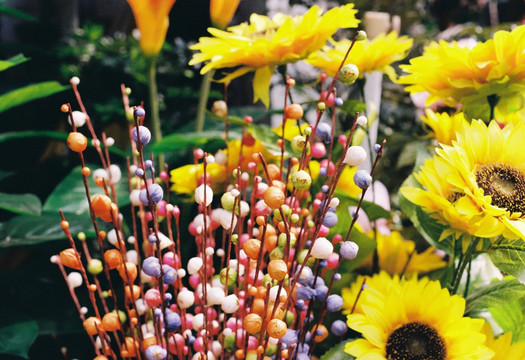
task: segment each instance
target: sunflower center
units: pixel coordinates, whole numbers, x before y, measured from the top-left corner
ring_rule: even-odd
[[[484,195],[490,195],[492,200],[491,204],[508,210],[512,213],[520,212],[525,215],[525,175],[519,169],[506,164],[494,163],[480,166],[476,172],[476,181],[479,187],[484,190]]]
[[[435,329],[425,324],[418,322],[412,322],[404,325],[392,332],[388,338],[386,345],[386,357],[390,360],[444,360],[446,357],[446,350],[444,342]]]

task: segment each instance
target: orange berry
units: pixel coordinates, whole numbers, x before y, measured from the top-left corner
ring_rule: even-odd
[[[92,360],[107,360],[109,359],[105,356],[103,355],[99,355],[97,356]]]
[[[244,327],[247,332],[251,334],[254,334],[259,333],[262,327],[262,318],[260,315],[253,313],[249,313],[251,314],[246,315],[244,319]]]
[[[137,300],[140,296],[140,287],[137,285],[133,285],[132,287],[132,291],[130,291],[130,287],[129,286],[125,286],[125,295],[127,299],[133,301]],[[133,298],[130,297],[133,296]]]
[[[263,286],[259,286],[261,287],[258,287],[258,291],[257,296],[259,298],[266,298],[267,292],[267,288]]]
[[[286,262],[280,259],[276,259],[278,260],[272,260],[268,265],[268,273],[272,279],[277,280],[279,281],[284,279],[288,273],[288,270]]]
[[[283,337],[286,333],[287,329],[286,323],[283,321],[275,318],[269,321],[267,328],[267,331],[270,336],[275,338],[279,338]]]
[[[127,281],[132,282],[136,279],[137,275],[137,267],[134,263],[130,262],[126,262],[125,264],[122,264],[117,268],[120,275],[123,280],[127,282]]]
[[[98,232],[98,236],[101,240],[102,239],[106,238],[106,234],[107,235],[105,231],[101,230]]]
[[[89,317],[84,321],[83,325],[86,331],[89,335],[98,335],[98,331],[104,331],[101,320],[99,318],[95,317]]]
[[[111,213],[111,199],[106,195],[101,195],[99,194],[94,196],[91,200],[91,205],[96,216],[100,217],[103,220],[108,222],[112,220]]]
[[[81,152],[85,150],[88,142],[86,137],[81,133],[77,132],[71,132],[68,136],[67,140],[67,144],[70,149],[75,152]]]
[[[131,319],[130,317],[130,322],[131,324],[136,325],[138,324],[138,318],[136,317],[132,317]]]
[[[257,347],[257,353],[260,355],[264,353],[264,347],[261,345]]]
[[[280,147],[283,145],[283,141],[282,139],[278,139],[276,142],[276,145]]]
[[[104,186],[105,181],[103,177],[96,177],[95,180],[95,184],[99,187],[103,188]]]
[[[91,171],[89,167],[83,167],[81,171],[81,172],[84,177],[88,177],[91,173]]]
[[[62,104],[61,107],[61,111],[65,113],[69,112],[70,107],[69,106],[68,104]]]
[[[239,349],[235,351],[235,357],[238,359],[243,359],[245,358],[245,354],[244,350],[240,349]]]
[[[288,349],[285,349],[281,351],[281,356],[284,358],[288,358],[289,353]]]
[[[70,268],[79,270],[82,266],[81,262],[80,262],[78,253],[72,248],[68,248],[70,249],[63,250],[60,254],[60,258],[63,265]]]
[[[271,235],[269,236],[265,236],[264,243],[264,245],[266,249],[266,251],[271,252],[276,247],[278,239],[278,236],[276,235]]]
[[[266,321],[270,321],[272,319],[277,319],[282,320],[284,317],[284,312],[279,306],[277,307],[275,312],[272,317],[274,302],[270,303],[267,309],[266,315],[265,317]]]
[[[121,326],[120,321],[120,320],[117,314],[113,313],[108,313],[103,316],[102,321],[103,326],[106,331],[115,331],[119,330]]]
[[[248,290],[249,295],[253,297],[257,295],[257,288],[254,286],[250,286]]]
[[[315,335],[314,340],[316,342],[321,342],[327,338],[329,334],[329,333],[326,327],[323,325],[317,326],[317,325],[313,327],[311,333],[313,334],[318,334],[316,335]]]
[[[60,224],[62,229],[64,230],[69,229],[69,222],[65,221],[67,220],[62,220]]]
[[[132,318],[137,317],[136,311],[134,309],[130,309],[128,312],[129,317]]]
[[[251,312],[255,313],[261,316],[264,314],[265,302],[263,298],[254,298],[253,301],[251,309]]]
[[[109,249],[111,250],[107,250],[104,254],[104,260],[109,267],[110,269],[114,269],[120,266],[123,262],[122,254],[121,254],[119,250],[113,249]]]
[[[143,340],[143,348],[146,349],[150,346],[152,345],[156,345],[157,343],[156,338],[155,336],[151,336]]]
[[[304,111],[301,105],[296,103],[290,105],[285,108],[284,113],[285,111],[286,118],[291,119],[297,120],[302,118],[304,114]]]
[[[272,209],[277,209],[282,205],[284,204],[285,199],[285,195],[283,191],[279,188],[275,186],[271,186],[266,189],[266,190],[264,194],[264,202]]]
[[[260,226],[264,226],[265,224],[265,220],[264,216],[257,216],[256,219],[256,223]]]
[[[89,289],[91,292],[95,292],[97,290],[97,286],[95,284],[91,284],[89,285]]]
[[[261,243],[259,240],[255,239],[248,239],[243,245],[243,249],[246,254],[249,258],[253,260],[257,260],[260,251]]]
[[[130,337],[126,337],[125,340],[125,344],[122,344],[123,348],[121,352],[121,356],[123,351],[127,351],[128,354],[127,357],[135,357],[136,355],[136,350],[139,349],[139,343],[134,338]]]
[[[267,167],[268,173],[269,175],[271,180],[279,180],[281,177],[281,172],[279,166],[278,166],[275,164],[269,164]]]

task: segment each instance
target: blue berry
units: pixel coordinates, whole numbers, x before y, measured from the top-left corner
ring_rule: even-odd
[[[315,301],[323,301],[325,297],[328,292],[328,288],[324,285],[320,286],[317,286],[315,290],[316,294],[314,298]]]
[[[165,298],[169,303],[172,299],[172,294],[170,293],[165,293],[164,298],[165,296]]]
[[[157,239],[156,235],[153,233],[148,236],[148,241],[151,243],[156,243]]]
[[[296,295],[297,299],[304,300],[304,301],[312,299],[315,295],[316,294],[315,290],[308,286],[300,286],[296,291]]]
[[[379,152],[381,148],[381,145],[376,143],[375,145],[374,143],[374,150],[376,153],[380,153]]]
[[[329,186],[325,184],[325,186],[324,184],[321,188],[321,190],[323,193],[327,193],[329,190]]]
[[[354,175],[353,179],[355,184],[360,188],[364,190],[365,189],[367,189],[370,185],[372,181],[372,178],[368,171],[364,170],[358,170]]]
[[[343,99],[339,97],[336,97],[335,101],[335,105],[338,106],[342,106],[343,104]]]
[[[145,355],[147,360],[162,360],[166,359],[167,355],[167,350],[162,347],[159,345],[150,345],[145,351]]]
[[[289,346],[293,344],[297,344],[298,340],[298,334],[297,330],[289,329],[288,328],[285,334],[281,339],[282,344],[287,344],[285,345]]]
[[[165,264],[164,266],[163,264],[164,275],[163,279],[165,284],[170,284],[174,283],[177,279],[177,271],[170,266]]]
[[[179,314],[175,312],[168,312],[166,316],[166,321],[167,327],[169,331],[174,331],[178,329],[181,325],[181,318]]]
[[[331,141],[331,133],[332,129],[330,125],[328,123],[320,122],[316,128],[316,133],[317,135],[323,142],[328,143]]]
[[[327,172],[327,169],[325,167],[321,167],[319,170],[319,175],[324,176],[326,176]]]
[[[319,261],[319,265],[321,268],[325,268],[327,265],[327,261],[325,260],[321,260]]]
[[[343,305],[343,301],[342,297],[336,294],[331,294],[333,295],[329,295],[326,301],[327,310],[331,312],[335,312],[340,310],[341,309]]]
[[[341,320],[337,320],[332,323],[331,330],[336,336],[341,336],[345,334],[347,332],[348,328],[345,322]]]
[[[152,160],[147,160],[144,162],[144,166],[147,168],[152,168],[153,164]]]
[[[137,136],[137,127],[133,128],[132,133],[132,137],[135,142],[139,143],[139,142],[143,145],[144,145],[148,144],[151,139],[151,133],[149,129],[147,127],[143,126],[139,126],[139,130],[140,140]]]
[[[137,168],[135,171],[135,175],[141,177],[144,175],[144,170],[141,168]]]
[[[159,277],[161,274],[161,266],[158,258],[151,256],[143,260],[142,269],[147,275],[154,277]]]
[[[163,196],[163,191],[162,187],[158,184],[154,183],[148,187],[149,194],[154,204],[155,203],[156,204],[162,200]],[[139,199],[143,204],[148,205],[149,201],[147,195],[146,189],[142,189],[139,194]]]
[[[325,215],[323,222],[323,225],[329,228],[330,228],[334,227],[337,223],[338,221],[338,217],[336,213],[334,212],[328,211]]]
[[[350,260],[354,259],[357,255],[359,250],[359,246],[354,242],[350,241],[345,241],[341,243],[340,248],[340,254],[344,259],[348,259]]]
[[[140,118],[144,116],[145,116],[145,110],[141,107],[137,107],[134,112],[136,117]]]
[[[339,281],[341,278],[341,274],[339,273],[335,273],[333,276],[335,281]]]

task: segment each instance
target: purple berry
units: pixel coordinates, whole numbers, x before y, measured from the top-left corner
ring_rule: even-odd
[[[143,117],[144,115],[145,117],[145,110],[143,108],[139,107],[137,107],[134,112],[135,116],[139,118]]]
[[[343,301],[342,297],[336,294],[331,294],[333,295],[329,295],[326,301],[326,306],[328,311],[333,312],[339,311],[342,307],[343,305]]]
[[[159,345],[150,345],[145,351],[145,355],[147,360],[162,360],[166,359],[167,355],[167,350],[162,347]]]
[[[346,259],[352,260],[353,258],[354,260],[357,255],[359,250],[359,246],[354,242],[350,241],[345,241],[341,243],[340,248],[340,256]]]
[[[151,133],[149,129],[147,127],[143,126],[139,126],[139,130],[138,131],[140,136],[140,140],[137,136],[137,127],[133,128],[132,133],[132,137],[135,142],[139,143],[139,141],[142,145],[146,145],[151,139]]]
[[[178,329],[181,325],[181,318],[179,314],[175,312],[168,312],[166,316],[166,321],[167,327],[169,331],[174,331]]]
[[[142,269],[147,275],[154,277],[157,277],[161,275],[161,266],[158,258],[151,256],[143,260]]]
[[[353,179],[355,184],[360,188],[364,190],[365,189],[367,189],[370,185],[372,181],[372,178],[368,171],[364,170],[358,170],[354,175]]]
[[[323,225],[329,228],[330,228],[334,227],[337,223],[338,221],[338,217],[336,213],[330,211],[326,213],[323,221]]]
[[[345,334],[347,332],[348,328],[345,322],[341,320],[337,320],[332,323],[331,330],[336,336],[341,336]]]

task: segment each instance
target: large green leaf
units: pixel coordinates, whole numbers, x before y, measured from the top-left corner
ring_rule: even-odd
[[[22,246],[33,245],[49,241],[60,240],[65,239],[65,236],[60,225],[61,219],[57,211],[52,213],[44,213],[39,216],[23,215],[15,217],[11,219],[0,227],[0,248],[4,248],[16,246]],[[70,225],[70,231],[73,235],[79,232],[84,232],[89,236],[94,236],[94,231],[90,216],[84,215],[66,214],[66,218]]]
[[[37,18],[27,13],[22,11],[15,8],[5,6],[1,4],[0,5],[0,14],[1,14],[26,21],[34,22],[38,22]]]
[[[220,146],[225,146],[224,136],[224,132],[220,131],[206,131],[198,133],[176,133],[166,136],[152,145],[151,151],[157,154],[160,153],[164,153],[195,147],[201,147],[211,142],[222,144]]]
[[[366,213],[370,221],[374,221],[378,219],[383,218],[389,219],[391,216],[390,212],[386,210],[382,207],[372,202],[366,201],[364,200],[361,207]],[[336,189],[333,196],[339,198],[340,202],[339,208],[348,208],[348,206],[357,206],[359,202],[359,198],[350,195],[344,191],[339,189]]]
[[[39,199],[36,195],[32,194],[14,194],[0,193],[0,208],[6,210],[16,213],[20,214],[33,215],[39,215],[41,212],[41,203]]]
[[[497,307],[507,302],[517,299],[525,297],[525,285],[521,283],[516,279],[512,277],[507,277],[502,280],[493,282],[469,295],[466,300],[466,306],[465,313],[477,313],[492,307]]]
[[[442,233],[446,228],[446,226],[439,223],[421,208],[408,200],[399,191],[398,196],[398,201],[401,209],[411,221],[413,225],[423,237],[428,242],[433,246],[446,252],[451,255],[454,254],[454,240],[452,236],[447,237],[441,241],[438,241]],[[401,187],[406,186],[421,187],[412,174],[404,182]]]
[[[25,57],[21,54],[18,54],[6,60],[0,60],[0,71],[3,71],[9,68],[20,64],[29,60],[30,59]],[[2,8],[0,4],[0,13]]]
[[[489,310],[495,320],[505,333],[508,332],[512,332],[512,339],[513,343],[518,342],[525,342],[525,320],[524,316],[525,312],[525,298],[515,300],[502,303],[498,306],[489,308]]]
[[[89,206],[86,196],[85,189],[80,166],[73,169],[57,186],[46,200],[44,204],[43,210],[51,212],[61,210],[65,212],[77,214],[89,213]],[[130,203],[127,183],[122,179],[116,186],[118,205],[124,206]],[[91,197],[96,194],[104,194],[104,190],[95,185],[93,178],[89,175],[88,180],[89,189]],[[97,166],[88,166],[93,170]]]
[[[324,354],[320,357],[320,360],[351,360],[355,359],[355,358],[344,351],[346,344],[354,340],[352,339],[341,342],[334,346]]]
[[[248,124],[241,117],[233,116],[221,117],[216,115],[212,112],[210,111],[206,111],[206,115],[212,119],[214,120],[223,122],[242,126],[246,126]]]
[[[525,242],[521,239],[501,239],[493,243],[493,244],[489,252],[489,254],[495,266],[502,271],[519,278],[524,276],[525,270]]]
[[[11,311],[13,310],[7,311],[4,310],[0,312],[0,353],[20,356],[26,359],[28,358],[28,351],[31,345],[38,335],[38,325],[36,321],[23,314]]]
[[[0,113],[4,112],[12,108],[34,100],[46,97],[65,90],[69,88],[69,86],[63,85],[55,81],[48,81],[29,85],[13,90],[4,94],[0,95]]]
[[[65,142],[67,141],[68,134],[67,133],[51,131],[18,131],[16,132],[8,132],[0,134],[0,143],[8,141],[16,140],[21,139],[29,140],[34,138],[39,139],[50,139],[59,140]],[[127,153],[119,149],[114,146],[108,148],[108,151],[112,154],[118,155],[124,158],[129,155]],[[94,147],[90,142],[88,146],[92,148]]]

